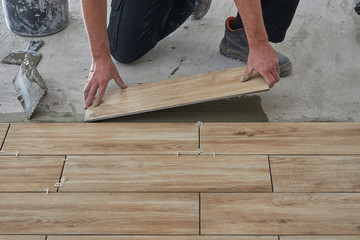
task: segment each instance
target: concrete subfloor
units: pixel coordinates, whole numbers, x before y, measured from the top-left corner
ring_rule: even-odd
[[[214,112],[205,111],[207,121],[356,121],[360,121],[360,16],[355,13],[353,8],[357,0],[325,0],[319,1],[301,0],[296,15],[284,42],[274,45],[275,49],[290,57],[293,62],[293,71],[291,75],[283,78],[271,91],[252,96],[218,101],[201,106],[185,107],[179,112],[171,110],[122,119],[117,121],[159,121],[166,121],[168,114],[174,114],[169,119],[181,121],[203,120],[201,110],[208,106]],[[178,30],[158,44],[154,49],[139,60],[129,65],[116,63],[122,77],[129,86],[133,85],[202,73],[245,65],[244,63],[228,59],[219,53],[219,44],[224,33],[224,22],[227,17],[236,13],[235,5],[232,0],[213,0],[212,6],[206,17],[200,20],[189,19]],[[81,14],[80,0],[69,0],[70,13],[68,26],[62,31],[50,36],[42,37],[46,44],[40,50],[43,56],[38,68],[48,87],[48,91],[33,115],[32,122],[69,122],[82,121],[84,114],[83,89],[86,83],[91,60],[86,33]],[[0,122],[28,122],[21,105],[16,98],[15,90],[12,82],[20,66],[16,65],[0,64]],[[1,4],[0,7],[0,58],[5,57],[10,51],[25,50],[31,38],[18,36],[7,29]],[[117,88],[113,80],[107,89]],[[258,110],[258,115],[251,109],[254,105]],[[228,111],[217,111],[228,108]]]

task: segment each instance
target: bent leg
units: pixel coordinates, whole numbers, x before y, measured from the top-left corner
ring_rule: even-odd
[[[192,13],[194,0],[149,0],[145,1],[141,0],[112,0],[111,8],[110,20],[108,28],[108,32],[110,47],[110,51],[113,57],[118,61],[124,63],[129,63],[138,59],[150,50],[162,39],[179,27]]]
[[[291,23],[298,5],[299,0],[262,0],[261,2],[264,22],[268,37],[270,42],[274,42],[274,43],[283,41],[285,37],[287,29],[288,29]],[[234,28],[244,27],[243,26],[241,19],[238,13],[236,18],[234,22]]]

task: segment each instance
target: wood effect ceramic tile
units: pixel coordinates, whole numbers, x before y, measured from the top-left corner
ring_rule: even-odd
[[[46,240],[99,240],[97,239],[106,240],[278,240],[277,236],[102,236],[96,235],[98,236],[48,236]]]
[[[8,134],[7,139],[3,147],[4,153],[14,153],[17,151],[21,154],[55,154],[59,155],[76,154],[85,154],[89,155],[96,154],[174,154],[178,151],[191,151],[195,152],[198,148],[198,139],[196,123],[92,123],[85,124],[83,123],[44,123],[42,124],[13,124]]]
[[[347,236],[341,235],[339,236],[280,236],[280,240],[359,240],[360,238],[359,236]]]
[[[192,104],[215,100],[243,94],[269,90],[269,87],[264,79],[258,73],[253,76],[251,80],[241,83],[240,79],[245,70],[245,67],[240,67],[197,75],[162,81],[135,86],[124,89],[117,89],[107,93],[104,98],[102,104],[97,107],[89,107],[86,112],[85,121],[92,121],[130,115]]]
[[[25,235],[0,235],[0,240],[45,240],[46,238],[46,236],[41,236]]]
[[[270,156],[272,176],[274,189],[275,192],[360,192],[360,155],[318,155],[314,156]]]
[[[145,194],[91,193],[83,194],[79,193],[75,194],[61,193],[44,194],[24,193],[0,193],[1,204],[0,207],[0,234],[182,234],[196,235],[199,231],[199,198],[198,194]]]
[[[58,182],[62,171],[64,157],[58,156],[0,156],[0,191],[16,192],[27,191],[45,191],[46,187],[51,191],[56,191],[57,187],[53,186]]]
[[[178,158],[176,155],[160,156],[156,155],[134,156],[115,156],[68,156],[64,169],[63,176],[67,180],[60,189],[63,191],[144,191],[167,192],[271,192],[272,190],[267,156],[262,155],[238,156],[228,156],[180,155]]]
[[[322,235],[320,234],[333,235],[360,234],[360,193],[310,193],[306,194],[300,193],[251,193],[247,194],[233,193],[222,194],[218,193],[205,193],[201,195],[201,230],[202,234],[265,234],[288,235]]]
[[[5,136],[9,126],[9,124],[4,124],[0,123],[0,149],[1,151],[1,147],[5,138]]]
[[[230,123],[226,124],[222,123],[205,123],[201,130],[201,147],[205,153],[214,152],[220,153],[243,154],[360,154],[360,123]]]

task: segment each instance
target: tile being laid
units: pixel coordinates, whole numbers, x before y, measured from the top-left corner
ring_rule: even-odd
[[[195,123],[87,123],[68,123],[64,124],[60,123],[44,123],[42,124],[12,124],[3,148],[4,154],[13,154],[18,151],[20,155],[28,154],[41,155],[61,155],[78,154],[83,155],[106,154],[174,154],[178,151],[190,151],[195,153],[198,148],[198,142],[197,127]]]
[[[229,69],[219,71],[156,82],[129,87],[126,89],[117,89],[107,93],[104,98],[102,104],[96,107],[89,107],[86,112],[85,117],[85,121],[93,121],[130,115],[148,112],[210,101],[236,96],[243,94],[269,90],[269,86],[259,73],[255,73],[249,81],[245,82],[240,82],[240,78],[244,75],[245,67]]]
[[[264,155],[232,156],[184,155],[178,157],[175,155],[142,155],[130,156],[108,155],[106,156],[68,156],[63,173],[63,177],[67,180],[60,189],[60,192],[65,191],[96,192],[113,192],[117,191],[128,192],[272,192],[269,169],[268,158]]]
[[[44,192],[48,188],[50,192],[56,191],[55,183],[59,181],[63,166],[63,162],[64,157],[58,156],[0,156],[0,192]]]

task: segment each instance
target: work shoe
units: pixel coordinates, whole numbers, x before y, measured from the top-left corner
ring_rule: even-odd
[[[230,26],[235,19],[235,17],[230,17],[226,20],[225,29],[225,33],[224,37],[221,42],[220,47],[220,51],[223,55],[232,59],[243,60],[241,61],[247,62],[249,53],[249,47],[247,38],[244,29],[240,28],[233,31]],[[280,53],[276,52],[279,60],[280,76],[281,77],[288,75],[292,69],[292,64],[289,58]]]
[[[192,14],[192,18],[196,19],[200,19],[206,15],[210,7],[212,0],[195,0],[195,6],[194,10]]]

